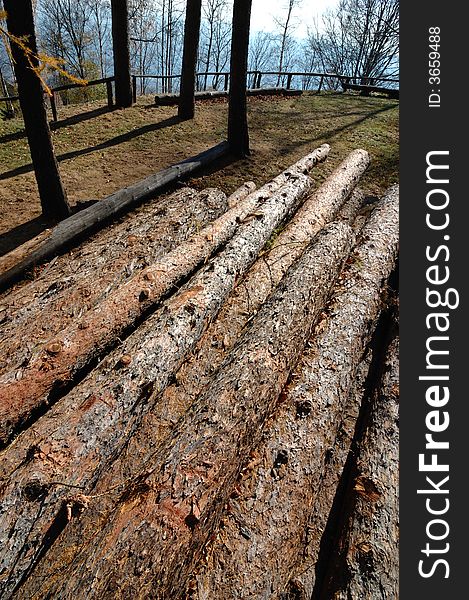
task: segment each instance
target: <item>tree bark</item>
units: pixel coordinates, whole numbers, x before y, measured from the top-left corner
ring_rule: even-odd
[[[50,393],[57,394],[104,352],[143,316],[156,307],[157,303],[202,263],[207,260],[214,251],[229,240],[245,219],[268,224],[270,218],[281,213],[281,220],[296,207],[302,196],[311,184],[311,179],[295,172],[307,169],[327,155],[328,147],[324,146],[314,151],[241,202],[198,234],[139,273],[84,315],[71,323],[57,335],[36,344],[26,364],[4,373],[0,379],[0,438],[3,444],[26,422],[30,421],[39,407],[46,407]],[[260,212],[255,212],[260,205]]]
[[[45,343],[108,297],[132,277],[191,237],[199,232],[202,227],[222,215],[228,206],[225,194],[219,190],[209,189],[199,193],[188,188],[184,188],[164,199],[142,207],[122,221],[99,233],[71,253],[60,257],[48,265],[35,281],[23,284],[2,298],[1,303],[4,308],[4,321],[0,326],[0,375],[26,364],[31,356],[31,349],[40,341]]]
[[[73,523],[67,535],[60,540],[66,547],[58,545],[51,550],[33,579],[29,578],[21,590],[24,595],[37,594],[40,586],[39,598],[49,593],[67,596],[78,589],[85,590],[87,597],[111,597],[117,593],[125,597],[182,598],[190,573],[209,537],[216,529],[223,507],[250,452],[259,443],[265,418],[275,409],[281,389],[300,354],[331,286],[351,246],[352,234],[350,227],[342,222],[327,227],[291,270],[268,303],[264,305],[240,342],[217,373],[210,386],[171,433],[161,447],[157,447],[142,470],[127,480],[124,493],[111,503],[101,495],[92,510],[84,511],[80,522]],[[91,528],[96,532],[96,516],[107,505],[106,523],[81,554],[75,542],[79,539],[87,539]],[[53,575],[59,560],[62,565],[61,582]],[[142,517],[149,527],[141,527]],[[64,577],[67,562],[71,568]]]
[[[237,233],[222,252],[213,259],[175,296],[169,300],[108,356],[78,385],[46,413],[35,426],[24,432],[3,454],[0,476],[5,482],[2,495],[0,539],[4,539],[2,531],[9,532],[9,538],[2,548],[0,559],[9,573],[7,589],[14,589],[29,573],[50,541],[44,530],[54,521],[53,531],[60,530],[53,518],[62,523],[61,508],[71,489],[91,489],[113,461],[124,451],[144,415],[158,399],[159,395],[203,333],[233,288],[238,278],[245,273],[273,231],[298,203],[298,199],[310,184],[310,179],[301,174],[289,177],[289,182],[264,203],[256,217],[241,225]],[[36,482],[42,490],[48,490],[47,498],[41,498],[40,515],[36,503],[24,503],[17,500],[32,486],[37,489]],[[26,530],[28,539],[38,552],[24,554],[24,537]],[[101,313],[101,323],[114,318],[113,314]],[[64,468],[56,471],[55,456]],[[334,272],[334,267],[328,267],[327,273]],[[74,336],[67,343],[75,343]],[[330,257],[336,256],[336,248]],[[74,335],[83,333],[79,329]]]
[[[23,50],[15,43],[11,42],[11,50],[13,58],[15,75],[17,80],[19,99],[39,193],[43,215],[59,221],[70,214],[70,208],[65,191],[63,187],[54,150],[43,99],[43,89],[38,74],[34,72],[31,66],[38,67],[37,49],[32,4],[31,0],[4,0],[4,7],[7,12],[7,24],[9,32],[17,38],[26,38],[28,46],[34,54],[31,58],[31,65]]]
[[[116,106],[118,108],[131,107],[133,98],[130,65],[129,34],[128,11],[128,0],[111,0],[112,30],[115,84]]]
[[[232,348],[249,321],[257,312],[294,262],[300,257],[311,240],[325,224],[332,219],[341,205],[350,193],[368,164],[368,154],[363,151],[355,151],[342,163],[316,191],[312,192],[282,232],[275,239],[269,249],[265,249],[246,275],[238,284],[228,300],[222,308],[217,318],[197,345],[196,349],[180,369],[173,383],[164,390],[162,400],[165,409],[157,418],[153,414],[151,419],[132,442],[136,453],[141,437],[149,439],[168,427],[169,421],[178,418],[190,405],[209,382],[211,377],[226,355]],[[352,221],[359,204],[354,200],[353,207],[348,207],[346,218]]]
[[[211,553],[213,560],[205,571],[202,596],[226,598],[279,598],[288,587],[293,569],[302,556],[306,545],[304,535],[311,527],[310,537],[316,535],[320,541],[320,531],[315,531],[315,523],[308,523],[308,506],[313,506],[343,417],[348,411],[347,404],[364,351],[370,339],[381,308],[383,287],[394,266],[398,244],[398,193],[394,189],[376,208],[362,234],[361,239],[350,256],[330,302],[325,310],[293,381],[284,393],[284,403],[261,447],[247,468],[238,490],[239,500],[230,502],[234,514],[226,521],[220,541]]]
[[[351,484],[348,491],[347,506],[343,508],[345,514],[337,545],[329,561],[330,569],[325,585],[317,597],[325,600],[331,598],[339,600],[370,600],[398,598],[399,566],[399,508],[398,495],[399,473],[399,436],[398,425],[399,375],[398,338],[394,338],[388,350],[381,387],[373,394],[368,423],[359,445],[359,452],[353,467]]]
[[[201,0],[187,0],[186,9],[186,14],[184,30],[184,42],[182,64],[180,92],[178,115],[181,119],[193,119],[195,111],[195,87],[197,56],[200,32],[201,12]]]
[[[117,216],[137,205],[169,184],[173,183],[227,154],[229,148],[225,141],[206,151],[167,168],[138,182],[116,192],[70,217],[57,225],[52,231],[47,241],[22,261],[0,276],[0,291],[5,289],[24,275],[26,271],[32,268],[75,244]]]
[[[234,0],[233,9],[232,34],[230,69],[230,78],[228,124],[228,141],[233,154],[242,157],[250,154],[247,114],[247,102],[246,97],[248,52],[251,8],[252,0]]]

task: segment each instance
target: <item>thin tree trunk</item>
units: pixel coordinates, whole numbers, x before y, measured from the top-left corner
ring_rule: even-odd
[[[50,339],[112,294],[132,277],[198,232],[203,227],[223,214],[227,208],[226,194],[218,190],[210,189],[198,193],[188,188],[184,188],[164,199],[142,207],[130,215],[122,222],[114,224],[104,231],[97,234],[72,252],[61,256],[47,266],[37,279],[17,287],[2,298],[6,318],[0,326],[0,375],[27,363],[30,356],[31,349],[38,340]]]
[[[55,156],[43,98],[43,89],[39,77],[32,69],[22,49],[12,41],[11,48],[14,61],[14,70],[17,81],[20,105],[22,112],[41,202],[42,211],[45,216],[58,220],[70,215],[70,209],[60,176],[57,161]],[[32,4],[31,0],[4,0],[4,7],[7,12],[7,24],[9,32],[19,38],[26,36],[29,48],[37,55],[37,51]],[[31,57],[32,66],[38,67],[37,58]]]
[[[112,28],[115,85],[116,103],[116,107],[121,108],[130,107],[132,104],[132,85],[130,67],[129,26],[128,21],[128,0],[111,0]]]
[[[95,520],[100,498],[92,511],[83,513],[79,523],[59,540],[68,547],[63,550],[60,543],[50,551],[33,578],[28,578],[21,591],[27,596],[34,596],[40,584],[42,598],[46,593],[66,596],[84,588],[88,597],[110,597],[117,589],[124,597],[182,598],[194,562],[198,560],[208,539],[216,529],[225,503],[250,452],[259,443],[265,418],[275,409],[281,389],[300,354],[331,286],[351,246],[352,233],[348,225],[339,223],[326,228],[289,273],[279,288],[258,314],[242,340],[217,373],[210,387],[199,399],[161,447],[157,447],[143,471],[128,480],[123,494],[111,503],[111,510],[102,529],[97,532]],[[85,544],[82,554],[75,541],[88,539],[91,518],[94,534],[91,546]],[[60,556],[61,582],[53,576]],[[64,568],[68,561],[71,567],[65,576]],[[149,526],[141,528],[142,517]],[[100,558],[104,549],[106,560]],[[118,569],[115,559],[119,555]]]
[[[231,51],[228,127],[228,140],[232,153],[237,156],[246,156],[250,154],[247,114],[247,101],[246,97],[248,52],[251,8],[252,0],[234,0],[233,9],[233,21]]]
[[[181,119],[193,119],[195,111],[195,87],[197,55],[199,42],[201,15],[201,0],[187,0],[185,24],[184,29],[184,45],[182,63],[182,68],[178,114]]]

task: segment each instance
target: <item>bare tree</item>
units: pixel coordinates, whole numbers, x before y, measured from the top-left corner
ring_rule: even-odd
[[[55,155],[43,100],[43,89],[38,74],[39,63],[37,56],[37,47],[32,4],[31,0],[4,0],[4,6],[7,13],[7,24],[9,33],[17,39],[21,39],[24,46],[15,43],[11,43],[11,48],[18,87],[20,103],[40,197],[43,214],[54,219],[60,219],[70,215],[70,209],[60,176]]]
[[[350,76],[362,83],[373,84],[376,78],[395,76],[398,72],[399,34],[399,13],[398,0],[341,0],[336,10],[327,12],[322,19],[322,32],[309,33],[309,47],[316,52],[324,70],[330,71]]]
[[[227,0],[206,0],[203,7],[203,26],[204,42],[202,50],[201,63],[201,67],[205,72],[209,72],[212,65],[217,72],[222,62],[226,65],[228,61],[228,56],[227,51],[229,47],[230,26],[225,22],[224,17],[227,13],[228,9],[228,4]],[[203,89],[207,89],[208,78],[207,74],[204,76]],[[224,58],[221,57],[223,52]]]

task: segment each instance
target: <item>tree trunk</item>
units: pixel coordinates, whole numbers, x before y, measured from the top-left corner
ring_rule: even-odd
[[[226,195],[219,190],[209,189],[199,193],[188,188],[184,188],[164,199],[142,207],[124,220],[99,233],[71,253],[59,257],[47,266],[37,279],[19,286],[3,297],[4,321],[0,326],[1,335],[0,350],[0,375],[26,364],[31,356],[31,349],[38,341],[50,339],[112,294],[132,277],[194,235],[204,226],[224,213],[227,207]]]
[[[317,597],[326,600],[333,598],[340,600],[370,600],[398,598],[399,566],[399,511],[398,494],[399,472],[399,439],[398,424],[399,406],[398,338],[395,338],[388,351],[382,383],[372,396],[368,423],[359,445],[358,455],[352,469],[352,479],[348,492],[341,532],[334,552],[329,561],[329,572],[325,585]]]
[[[178,116],[182,119],[193,119],[195,110],[195,87],[197,56],[199,42],[201,15],[201,0],[187,0],[185,24],[184,29],[184,42],[179,103],[178,112]]]
[[[285,228],[275,239],[269,249],[263,252],[243,279],[238,284],[215,321],[200,341],[192,354],[180,369],[174,381],[163,393],[163,403],[165,410],[157,420],[154,415],[148,425],[156,431],[168,427],[168,419],[176,419],[195,399],[208,383],[213,373],[233,346],[251,318],[255,315],[290,267],[301,255],[311,240],[325,224],[333,218],[341,204],[350,193],[368,164],[368,154],[363,151],[354,151],[317,190],[310,194],[302,206]],[[354,201],[354,208],[349,208],[346,218],[353,221],[359,204]],[[135,442],[138,446],[140,437],[138,433]],[[142,436],[154,434],[142,432]]]
[[[293,381],[284,393],[284,405],[276,417],[264,443],[246,469],[238,490],[239,500],[230,503],[234,514],[225,521],[224,532],[211,554],[213,561],[204,572],[205,582],[201,582],[202,596],[217,598],[280,598],[287,587],[295,566],[301,558],[306,544],[304,534],[321,536],[315,523],[308,523],[308,506],[313,505],[343,417],[347,412],[347,402],[355,380],[357,370],[381,309],[383,288],[394,266],[398,244],[398,197],[395,189],[376,208],[362,234],[361,239],[347,261],[347,266],[339,277],[337,288],[325,310]]]
[[[4,7],[7,12],[7,24],[9,32],[18,38],[26,37],[28,46],[34,54],[30,58],[31,64],[23,51],[13,40],[11,47],[14,63],[15,76],[17,80],[20,105],[22,112],[41,202],[42,211],[44,215],[52,219],[60,220],[70,214],[70,209],[60,176],[57,161],[55,156],[43,98],[43,89],[38,74],[34,72],[31,66],[38,68],[37,51],[32,4],[31,0],[4,0]]]
[[[298,199],[311,183],[305,175],[296,175],[265,203],[254,218],[243,224],[224,250],[208,263],[185,287],[145,321],[79,384],[35,424],[3,452],[1,469],[6,480],[2,490],[3,506],[1,531],[9,531],[9,542],[2,547],[0,560],[6,560],[5,567],[11,569],[9,585],[13,589],[29,572],[49,542],[43,531],[57,517],[61,523],[61,506],[72,488],[91,489],[116,457],[125,450],[128,440],[139,426],[140,420],[158,399],[159,395],[216,314],[239,278],[249,267],[273,231],[298,203]],[[18,495],[32,479],[50,492],[41,502],[40,516],[35,504],[16,502]],[[57,451],[67,457],[60,475],[45,456],[53,457]],[[28,538],[38,552],[23,555],[24,528],[29,530]],[[115,316],[101,311],[99,327]],[[66,353],[68,344],[76,343],[72,335],[61,352]],[[45,359],[52,368],[55,355]],[[338,249],[326,255],[332,260]],[[327,275],[335,271],[335,267],[327,267]],[[85,337],[82,329],[73,333]],[[324,276],[318,278],[318,285],[324,282]],[[13,510],[12,502],[18,506],[19,511]],[[84,333],[94,335],[92,328]],[[60,529],[55,522],[53,531]],[[40,451],[31,450],[31,444]],[[14,472],[12,479],[6,474]]]
[[[250,452],[260,440],[265,419],[275,409],[281,389],[300,354],[331,286],[351,247],[351,228],[342,222],[326,228],[289,273],[268,303],[264,305],[242,339],[217,373],[207,391],[202,395],[161,446],[156,446],[146,465],[126,480],[123,493],[109,503],[109,498],[96,494],[96,502],[50,551],[33,578],[27,578],[21,592],[32,597],[41,585],[40,598],[49,593],[67,596],[75,589],[86,590],[87,597],[110,597],[118,591],[124,597],[180,598],[184,593],[188,577],[210,536],[216,530],[223,507]],[[96,518],[106,504],[107,514],[100,531],[96,530]],[[85,544],[81,553],[76,541],[89,539],[90,525],[94,532],[92,546]],[[59,560],[62,565],[60,582],[54,575]],[[142,517],[148,525],[142,528]],[[68,563],[70,571],[63,571]]]
[[[113,218],[135,206],[162,189],[225,155],[228,150],[227,142],[222,142],[206,151],[160,171],[138,182],[116,192],[59,223],[52,231],[46,242],[22,261],[0,276],[0,291],[5,289],[24,275],[27,270],[32,268],[80,241]]]
[[[46,407],[51,391],[55,396],[95,360],[143,316],[156,307],[162,297],[170,292],[201,264],[208,259],[213,252],[232,237],[244,220],[254,220],[253,225],[258,221],[262,224],[283,210],[281,220],[295,207],[312,182],[297,171],[306,170],[327,155],[328,147],[324,146],[313,152],[241,202],[198,234],[136,275],[85,314],[72,322],[57,335],[35,344],[26,363],[9,369],[0,379],[0,438],[3,444],[26,422],[30,422],[39,407]],[[254,212],[260,205],[260,212]]]
[[[247,115],[247,101],[246,97],[248,52],[251,8],[252,0],[234,0],[233,9],[232,37],[230,67],[229,111],[228,118],[228,141],[233,154],[242,157],[250,154]]]
[[[116,103],[116,108],[123,108],[132,106],[132,87],[130,67],[129,33],[128,12],[128,0],[111,0],[112,28],[113,49]]]

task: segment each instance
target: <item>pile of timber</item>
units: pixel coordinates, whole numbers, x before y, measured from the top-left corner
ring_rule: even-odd
[[[323,145],[259,188],[248,182],[228,198],[219,190],[196,191],[184,188],[156,204],[150,204],[98,234],[72,252],[44,265],[34,280],[16,286],[0,297],[0,598],[305,598],[393,598],[397,580],[397,399],[395,303],[392,279],[398,252],[398,189],[392,187],[373,208],[364,224],[359,215],[364,195],[357,186],[370,161],[364,150],[354,150],[316,190],[308,172],[327,157],[330,147]]]
[[[249,88],[245,91],[248,96],[298,96],[302,94],[302,90],[279,87],[268,87],[264,88]],[[229,92],[226,90],[208,90],[197,92],[194,95],[196,101],[223,98],[228,98]],[[170,106],[178,104],[180,96],[177,94],[167,93],[165,94],[159,94],[155,95],[155,104],[158,106]]]

